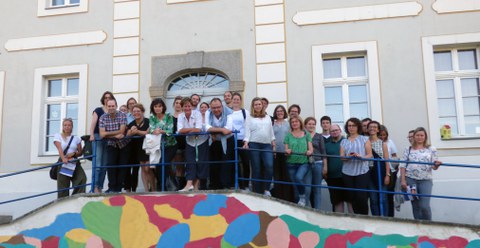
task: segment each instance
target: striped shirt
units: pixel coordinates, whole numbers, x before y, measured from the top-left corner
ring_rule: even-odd
[[[359,153],[363,158],[366,154],[365,148],[365,144],[368,140],[368,137],[360,135],[358,135],[353,142],[348,139],[342,139],[341,146],[345,152],[345,156],[349,156],[350,153]],[[351,159],[349,160],[343,161],[342,173],[349,176],[356,176],[364,174],[369,171],[369,162],[356,159]]]

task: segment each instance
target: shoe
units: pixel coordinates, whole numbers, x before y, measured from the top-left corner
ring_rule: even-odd
[[[184,188],[180,190],[177,191],[179,192],[184,192],[193,191],[194,190],[194,186],[192,184],[192,186]]]
[[[270,192],[270,191],[265,190],[264,193],[265,196],[271,197],[272,196]]]
[[[299,200],[297,204],[302,207],[305,207],[306,205],[306,203],[305,196],[300,196]]]

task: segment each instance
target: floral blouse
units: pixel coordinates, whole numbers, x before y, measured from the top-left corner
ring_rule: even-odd
[[[430,147],[421,149],[416,149],[408,147],[405,149],[402,160],[409,160],[408,166],[405,162],[400,164],[400,168],[406,168],[406,177],[418,180],[432,180],[432,166],[434,165],[428,164],[418,164],[414,163],[414,161],[431,163],[439,159],[438,158],[436,147],[431,146]]]
[[[174,124],[174,120],[172,115],[166,112],[162,120],[159,120],[155,115],[151,114],[149,119],[150,127],[150,135],[157,128],[161,129],[161,130],[165,131],[168,136],[165,137],[165,146],[173,146],[177,143],[175,137],[169,135],[173,134]]]

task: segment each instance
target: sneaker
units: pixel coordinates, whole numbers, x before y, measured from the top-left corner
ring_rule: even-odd
[[[306,205],[306,200],[304,196],[302,197],[301,195],[297,204],[302,207],[305,207]]]
[[[265,197],[266,196],[271,197],[271,195],[270,191],[266,190],[264,192]]]

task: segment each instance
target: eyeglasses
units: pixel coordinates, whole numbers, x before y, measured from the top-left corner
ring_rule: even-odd
[[[333,129],[335,130],[330,130],[330,132],[338,132],[342,130],[339,129]]]
[[[357,125],[347,125],[347,127],[357,127]]]

